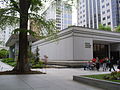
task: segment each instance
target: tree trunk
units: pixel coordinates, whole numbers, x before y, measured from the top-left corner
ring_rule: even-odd
[[[27,33],[28,19],[28,11],[30,4],[30,0],[19,0],[20,12],[20,26],[19,41],[19,51],[17,63],[16,68],[15,66],[14,71],[18,72],[22,72],[20,73],[30,71],[30,69],[28,57],[28,42]]]

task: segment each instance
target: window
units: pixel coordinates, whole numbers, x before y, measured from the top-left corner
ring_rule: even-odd
[[[105,5],[103,5],[102,8],[105,8]]]
[[[108,25],[111,25],[111,22],[108,22]]]
[[[109,6],[109,3],[107,3],[106,6]]]
[[[104,16],[103,20],[107,19],[105,18]]]
[[[103,11],[102,14],[105,14],[105,11]]]
[[[107,19],[111,18],[109,17],[111,16],[107,16]]]
[[[106,24],[103,24],[103,26],[106,26]]]
[[[102,0],[102,4],[104,1],[105,0]]]
[[[107,12],[110,12],[110,9],[108,9]]]

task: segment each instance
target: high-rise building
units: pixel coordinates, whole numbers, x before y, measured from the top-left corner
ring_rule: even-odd
[[[120,0],[78,0],[78,7],[77,12],[78,18],[77,16],[78,21],[77,22],[79,26],[87,27],[92,28],[98,28],[99,24],[102,24],[104,26],[110,26],[112,29],[120,24]]]
[[[101,21],[100,20],[100,16],[101,18],[100,13],[100,0],[78,0],[78,4],[77,7],[78,5],[77,12],[77,22],[79,26],[87,27],[92,28],[98,28],[98,23],[99,25]]]
[[[9,26],[10,27],[6,27],[4,30],[0,30],[0,48],[6,48],[5,44],[11,35],[13,28]]]
[[[119,8],[120,2],[120,0],[102,0],[100,1],[101,9],[101,23],[105,26],[111,26],[112,30],[113,29],[119,25],[120,23],[120,19],[119,15],[120,17],[119,11],[120,13],[120,6]]]
[[[7,28],[1,29],[0,27],[0,49],[5,48],[6,48],[5,44],[11,35],[12,31],[13,31],[14,27],[10,26],[5,27]],[[0,2],[0,8],[2,8],[6,7],[6,5],[7,3],[3,0],[1,1]]]
[[[66,3],[61,1],[57,2],[53,1],[55,2],[52,2],[51,4],[43,14],[46,19],[46,20],[50,20],[51,19],[56,21],[56,25],[57,29],[61,30],[67,28],[67,27],[72,25],[72,8],[71,7],[67,7],[67,4]]]

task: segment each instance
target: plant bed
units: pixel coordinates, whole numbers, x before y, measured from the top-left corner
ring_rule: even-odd
[[[105,80],[102,78],[102,79],[100,78],[105,76],[105,74],[103,75],[93,75],[79,76],[73,76],[73,80],[77,81],[81,83],[83,83],[97,87],[107,90],[120,90],[120,82],[114,82],[114,79],[113,81]],[[107,75],[109,75],[108,73]],[[119,80],[118,79],[118,81],[119,81]]]
[[[98,79],[111,81],[115,82],[119,82],[120,84],[120,71],[118,75],[117,72],[113,72],[110,74],[106,74],[94,75],[87,75],[83,76],[86,77]]]
[[[24,72],[20,73],[22,72],[9,71],[2,71],[4,72],[0,72],[0,75],[21,75],[34,74],[47,74],[40,71],[34,71]]]

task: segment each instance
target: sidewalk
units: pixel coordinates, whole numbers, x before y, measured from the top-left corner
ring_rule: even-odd
[[[0,90],[102,90],[102,89],[90,86],[76,82],[71,79],[73,79],[73,75],[81,75],[98,74],[109,73],[111,72],[93,71],[84,71],[83,68],[67,68],[57,69],[53,68],[50,68],[46,69],[33,69],[35,70],[39,70],[45,72],[47,72],[47,74],[41,74],[25,75],[0,75]],[[0,63],[0,64],[3,68],[3,70],[10,70],[13,68],[1,62]]]

